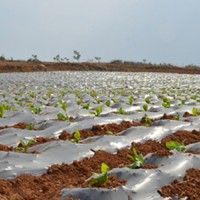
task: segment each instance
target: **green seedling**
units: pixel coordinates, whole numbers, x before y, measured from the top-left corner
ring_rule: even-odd
[[[93,89],[90,93],[91,97],[96,98],[97,96],[97,94]]]
[[[21,106],[23,105],[23,102],[19,101],[16,103]]]
[[[88,104],[84,104],[82,108],[85,109],[87,109],[88,110],[90,106],[90,103],[86,103]]]
[[[96,101],[99,105],[101,101],[99,98],[96,98]]]
[[[101,107],[99,107],[95,109],[96,113],[95,115],[99,117],[103,110],[103,108]]]
[[[15,110],[15,106],[13,106],[9,108],[10,111],[14,111]]]
[[[146,112],[148,110],[148,106],[149,105],[145,104],[144,103],[143,108]]]
[[[19,147],[15,148],[16,152],[26,152],[24,153],[28,152],[28,150],[30,146],[31,145],[37,142],[36,141],[35,139],[31,139],[27,141],[21,140],[20,139],[20,143],[22,147]]]
[[[66,113],[67,107],[67,103],[61,100],[60,103],[62,108]]]
[[[146,123],[142,124],[145,126],[152,126],[153,124],[152,119],[151,119],[145,114],[144,116]]]
[[[132,105],[133,103],[134,97],[132,95],[129,99],[129,104]]]
[[[75,94],[77,98],[81,99],[82,97],[81,93],[77,91],[75,91],[74,94]]]
[[[181,143],[174,141],[170,141],[166,143],[166,147],[171,150],[175,150],[174,149],[180,152],[186,152],[186,148],[184,144],[184,141]]]
[[[9,107],[6,103],[2,103],[1,105],[0,103],[0,118],[3,118],[4,116],[5,110],[14,110],[15,108],[16,107],[12,107],[10,109]],[[14,109],[13,109],[13,108],[14,108]]]
[[[148,96],[145,100],[146,103],[149,104],[151,103],[150,98]]]
[[[47,93],[47,96],[50,98],[53,93],[52,89],[51,91],[50,89]]]
[[[67,114],[59,113],[57,115],[58,120],[68,121],[69,119],[69,118]]]
[[[83,99],[81,97],[77,102],[76,100],[77,105],[81,105],[83,103]]]
[[[144,159],[142,155],[143,154],[139,154],[138,156],[136,149],[134,148],[131,150],[133,151],[133,155],[128,154],[128,158],[132,161],[133,161],[133,164],[128,166],[127,167],[131,169],[134,169],[142,167],[144,164]]]
[[[193,107],[192,110],[192,115],[194,116],[198,116],[199,114],[199,110],[197,108]]]
[[[36,107],[32,106],[34,107],[29,107],[29,108],[34,114],[38,114],[42,111],[40,107]]]
[[[113,132],[108,130],[107,132],[106,130],[106,134],[110,135],[114,135],[114,133]]]
[[[6,96],[6,94],[2,94],[2,97],[5,98]]]
[[[75,129],[75,132],[73,136],[74,136],[74,139],[71,140],[72,142],[79,143],[81,139],[80,135],[81,135],[78,129]]]
[[[26,129],[29,130],[34,130],[34,124],[30,124],[26,126]]]
[[[0,118],[3,118],[4,117],[4,113],[5,109],[3,104],[1,104],[0,107]]]
[[[185,105],[183,104],[185,104],[185,100],[181,100],[181,104]]]
[[[58,104],[55,104],[54,107],[57,108],[58,108]]]
[[[64,90],[60,90],[59,92],[62,97],[64,97],[66,93]]]
[[[108,176],[109,166],[104,163],[102,163],[101,166],[101,174],[93,173],[96,177],[92,179],[89,183],[90,186],[93,186],[95,184],[99,184],[97,183],[102,184],[106,184],[108,181],[109,176],[108,178]]]
[[[162,106],[166,108],[170,108],[171,104],[171,100],[166,98],[163,98],[163,101]]]
[[[180,120],[180,115],[177,115],[172,118],[174,120]]]
[[[30,92],[29,95],[31,98],[36,98],[36,94],[34,92]]]
[[[191,95],[190,98],[194,100],[196,100],[197,96],[193,95]]]
[[[101,107],[99,107],[95,109],[95,112],[90,112],[90,114],[94,114],[94,115],[99,117],[103,110],[103,108]]]
[[[121,106],[119,109],[119,114],[125,115],[126,114],[127,114],[123,109]]]
[[[117,102],[119,101],[114,98],[110,99],[115,103],[119,103]]]
[[[154,90],[152,90],[152,94],[156,94],[158,93]]]
[[[110,107],[111,104],[109,100],[106,101],[106,106],[109,107]]]
[[[10,110],[9,106],[5,103],[1,104],[1,105],[4,109],[5,110]]]
[[[162,106],[166,108],[170,108],[171,104],[170,102],[164,102],[163,101]]]

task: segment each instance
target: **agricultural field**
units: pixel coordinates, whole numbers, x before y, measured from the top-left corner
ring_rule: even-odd
[[[168,199],[200,199],[200,75],[150,73],[112,72],[72,72],[41,72],[0,74],[0,199],[9,200],[42,200],[47,199],[60,200],[138,200],[147,199],[151,200]]]

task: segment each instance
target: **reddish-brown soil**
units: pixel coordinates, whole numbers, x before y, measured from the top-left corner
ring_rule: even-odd
[[[175,116],[171,115],[164,114],[161,119],[164,120],[173,120],[175,118],[173,117]]]
[[[0,151],[7,151],[5,152],[13,151],[13,147],[9,147],[5,145],[0,144]]]
[[[183,117],[187,117],[194,116],[188,112],[185,112],[183,115]]]
[[[173,134],[162,139],[161,143],[164,144],[167,142],[171,141],[184,142],[185,145],[192,144],[190,143],[195,143],[200,141],[200,131],[198,131],[194,130],[190,132],[191,131],[182,130],[180,131],[179,131]]]
[[[59,140],[55,138],[51,138],[39,137],[40,138],[36,138],[36,142],[30,145],[30,147],[41,144],[48,142]],[[20,144],[17,146],[20,147]]]
[[[127,63],[128,64],[118,63],[114,64],[108,63],[89,63],[85,62],[81,63],[64,63],[42,62],[36,62],[16,61],[0,61],[0,72],[24,72],[45,71],[71,71],[69,70],[78,71],[118,71],[139,72],[152,72],[173,73],[194,74],[200,74],[200,70],[196,69],[191,69],[183,68],[175,66],[161,65],[157,65],[141,63],[131,63],[133,64]]]
[[[108,131],[112,132],[114,135],[129,128],[133,126],[139,126],[143,125],[141,123],[125,121],[123,121],[119,124],[117,124],[111,123],[113,124],[99,125],[94,125],[92,128],[92,130],[80,130],[81,139],[85,139],[85,138],[97,136],[104,135],[108,135]],[[59,139],[66,140],[70,140],[74,138],[74,134],[70,134],[65,131],[63,131],[59,137]]]
[[[19,123],[17,124],[16,124],[12,126],[1,126],[0,129],[13,128],[22,129],[26,129],[28,125],[28,124],[23,123]],[[33,128],[33,130],[34,130],[34,129]]]
[[[89,187],[87,180],[92,174],[92,172],[100,173],[100,167],[102,162],[106,163],[111,169],[119,167],[124,167],[133,163],[128,159],[127,155],[132,153],[132,149],[124,149],[117,152],[117,154],[113,154],[103,151],[96,151],[94,156],[90,158],[86,158],[81,161],[75,161],[71,164],[57,164],[53,165],[48,169],[47,173],[41,176],[23,175],[20,176],[15,179],[9,180],[0,179],[0,194],[5,197],[9,197],[26,200],[36,199],[38,200],[49,199],[56,200],[60,198],[60,192],[62,188],[83,187]],[[115,176],[111,176],[108,183],[105,185],[100,185],[98,184],[94,187],[100,187],[113,188],[117,187],[126,183],[126,180],[118,180]],[[144,165],[143,168],[148,169],[152,169],[158,167],[153,165]],[[144,147],[139,151],[145,155],[147,151],[143,151]],[[148,146],[153,144],[147,144]]]
[[[199,200],[200,198],[200,170],[191,168],[186,171],[186,174],[183,180],[183,181],[174,180],[171,184],[163,187],[158,191],[163,197],[172,197],[172,198],[176,197],[180,198],[189,197],[186,199],[193,200]]]
[[[151,140],[149,140],[147,141],[143,144],[141,143],[137,143],[133,142],[132,145],[137,151],[139,153],[143,153],[141,154],[145,155],[151,152],[152,153],[154,154],[152,155],[165,156],[169,156],[173,154],[164,146],[166,145],[161,144],[158,142]]]
[[[141,143],[133,143],[131,144],[136,146],[134,147],[139,150],[140,153],[140,148],[142,145],[146,149],[145,156],[148,152],[152,152],[152,153],[156,152],[156,155],[168,156],[172,154],[166,149],[165,144],[170,141],[184,142],[185,146],[186,145],[200,141],[200,131],[195,131],[197,130],[190,131],[182,130],[177,132],[162,139],[161,144],[157,142],[150,140],[148,142],[148,148]],[[122,124],[114,124],[98,125],[94,125],[91,130],[80,130],[81,135],[81,139],[85,139],[86,138],[95,136],[106,135],[108,130],[111,130],[114,135],[132,126],[136,126],[140,124],[139,123],[124,121],[120,123]],[[74,139],[74,134],[66,133],[68,132],[64,131],[60,134],[59,139],[53,138],[46,138],[42,137],[36,138],[36,142],[30,145],[30,147],[48,142],[62,140],[70,140]],[[12,146],[10,147],[0,144],[0,150],[3,151],[13,151],[14,148]],[[199,152],[189,151],[187,151],[188,153],[199,154]],[[21,143],[19,143],[18,147],[22,147]],[[143,152],[144,154],[144,150],[142,150]],[[161,151],[162,153],[159,152]]]
[[[60,199],[60,192],[62,188],[85,187],[89,187],[87,182],[88,178],[92,175],[92,172],[100,173],[100,167],[102,162],[106,163],[111,169],[125,167],[133,163],[127,156],[129,154],[133,154],[132,149],[133,148],[137,149],[138,154],[142,154],[144,156],[151,152],[153,155],[162,156],[169,156],[173,154],[165,147],[165,143],[171,140],[180,142],[186,139],[185,143],[186,145],[191,143],[200,141],[200,132],[193,130],[192,132],[186,131],[180,131],[163,139],[161,143],[151,140],[146,141],[144,144],[138,143],[133,142],[131,148],[127,148],[119,150],[116,154],[109,153],[104,151],[94,151],[94,156],[84,159],[80,161],[75,161],[71,164],[55,164],[50,167],[46,173],[40,176],[24,175],[19,176],[15,179],[10,180],[0,179],[0,199],[4,197],[9,199],[10,198],[22,200],[31,200],[35,199],[39,200],[48,199],[56,200]],[[98,135],[98,132],[102,132],[104,134],[109,130],[115,134],[130,127],[136,123],[132,122],[122,122],[121,125],[114,124],[104,125],[99,126],[99,125],[94,126],[89,132],[93,132]],[[105,185],[95,185],[95,187],[100,187],[113,188],[125,184],[125,180],[118,180],[115,176],[111,176],[108,183]],[[50,138],[37,138],[37,144],[57,140]],[[10,151],[12,147],[8,147],[0,144],[0,149],[4,151]],[[149,165],[145,164],[142,168],[149,169],[158,168],[154,165]],[[90,134],[84,137],[90,137],[92,133],[88,133]]]

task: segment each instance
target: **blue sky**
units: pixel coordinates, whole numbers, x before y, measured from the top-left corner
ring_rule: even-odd
[[[195,64],[200,66],[200,58],[199,54],[200,50],[200,0],[97,0],[16,0],[0,0],[0,53],[8,58],[12,57],[15,59],[26,59],[30,58],[32,54],[37,54],[39,59],[52,61],[55,55],[59,54],[72,60],[73,54],[73,50],[78,50],[81,55],[81,61],[86,61],[92,59],[96,56],[102,57],[102,61],[108,61],[116,59],[139,61],[145,59],[149,62],[156,63],[170,63],[180,65]]]

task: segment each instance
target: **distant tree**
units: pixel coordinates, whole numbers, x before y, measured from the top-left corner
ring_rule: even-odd
[[[124,62],[121,60],[113,60],[109,62],[112,64],[122,64]]]
[[[101,57],[95,57],[95,58],[98,62],[99,63],[100,63]]]
[[[69,62],[69,59],[66,57],[62,58],[67,62]]]
[[[79,52],[75,50],[74,49],[74,54],[73,58],[79,62],[79,60],[81,56]]]
[[[192,64],[188,64],[190,65],[186,65],[185,68],[190,69],[196,70],[200,70],[200,66]]]
[[[60,55],[59,54],[57,55],[52,59],[55,61],[60,62],[61,60],[60,59]]]
[[[144,64],[145,63],[148,61],[145,59],[142,60]]]
[[[36,54],[32,54],[32,57],[27,60],[29,62],[40,62],[40,61],[37,56]]]
[[[0,61],[6,61],[6,59],[4,55],[1,55],[0,57]]]
[[[34,61],[38,61],[37,55],[33,54],[32,55],[32,60]]]

